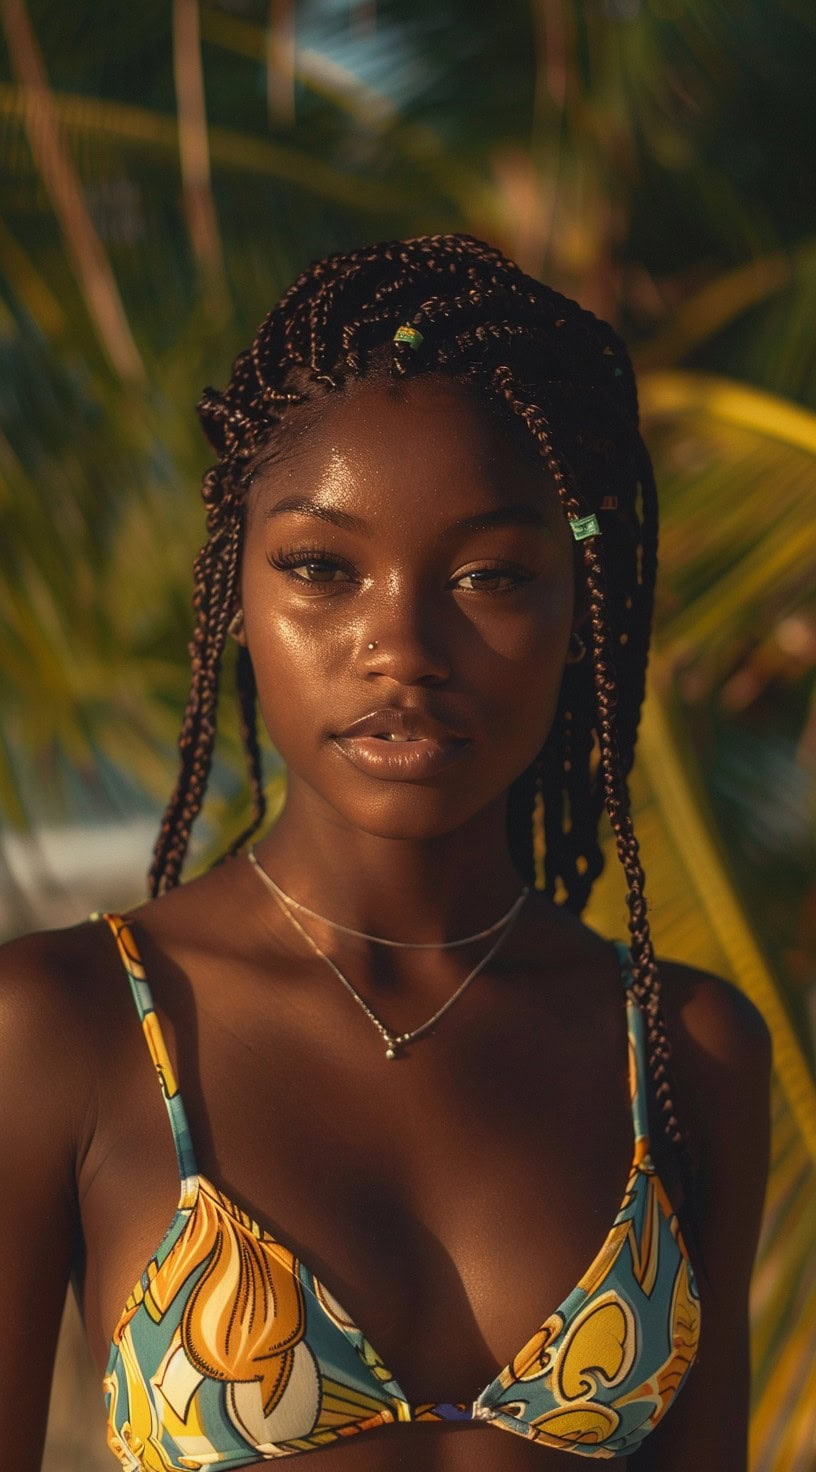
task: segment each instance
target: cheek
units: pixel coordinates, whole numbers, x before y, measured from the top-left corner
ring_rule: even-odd
[[[270,739],[281,755],[289,762],[327,720],[327,679],[335,661],[336,641],[328,630],[321,632],[312,619],[305,627],[301,620],[269,610],[260,619],[256,616],[247,626],[247,639],[255,673],[259,708]]]
[[[329,666],[339,645],[338,632],[330,608],[320,606],[320,599],[297,601],[281,573],[270,567],[263,552],[252,546],[246,555],[241,582],[241,591],[247,638],[259,681],[262,669],[272,681],[288,681],[312,670]]]
[[[480,688],[489,713],[487,723],[496,761],[505,768],[508,783],[533,761],[543,745],[555,717],[567,655],[572,624],[574,596],[572,582],[557,580],[536,586],[527,603],[511,615],[480,620],[468,665],[474,683]]]
[[[531,679],[545,686],[559,682],[568,647],[573,615],[573,589],[570,583],[558,579],[534,584],[522,601],[496,609],[489,606],[482,608],[469,619],[469,640],[474,668],[485,658],[491,663],[493,678],[523,686]]]
[[[248,637],[270,669],[278,668],[282,671],[307,670],[316,665],[326,665],[329,648],[338,642],[327,620],[303,619],[279,608],[266,611],[260,618],[256,616],[247,626]]]

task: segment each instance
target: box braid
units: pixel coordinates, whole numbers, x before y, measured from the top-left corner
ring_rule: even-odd
[[[202,426],[219,459],[203,478],[209,540],[196,558],[191,688],[180,737],[178,782],[164,816],[149,874],[153,896],[178,884],[192,825],[203,801],[213,753],[220,667],[230,619],[237,608],[244,514],[253,472],[265,456],[286,453],[286,425],[348,381],[387,374],[403,377],[423,372],[451,377],[485,395],[517,436],[547,466],[568,519],[597,512],[603,534],[575,545],[585,591],[591,658],[566,666],[554,724],[536,763],[512,785],[508,807],[508,835],[514,858],[527,879],[533,877],[529,820],[536,777],[540,781],[545,811],[545,890],[579,915],[603,864],[597,826],[605,806],[626,878],[635,995],[646,1019],[650,1066],[665,1132],[684,1156],[689,1138],[678,1122],[670,1073],[671,1050],[662,1011],[638,847],[627,790],[645,685],[656,573],[657,503],[651,464],[639,434],[636,385],[627,352],[613,329],[574,302],[527,276],[494,248],[465,235],[437,235],[376,245],[319,260],[300,275],[260,327],[251,347],[236,359],[226,391],[205,390],[198,406]],[[259,828],[265,814],[253,671],[247,651],[240,648],[236,670],[240,723],[252,794],[252,820],[228,851],[233,854]],[[422,333],[421,346],[393,342],[394,331],[405,324]]]

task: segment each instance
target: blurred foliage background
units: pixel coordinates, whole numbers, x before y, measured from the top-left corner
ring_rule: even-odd
[[[204,529],[196,489],[208,457],[191,408],[205,382],[224,383],[229,363],[279,293],[310,258],[369,239],[462,228],[503,246],[521,265],[611,319],[629,340],[638,365],[644,423],[662,491],[663,526],[657,645],[633,791],[660,949],[731,977],[764,1009],[775,1038],[773,1163],[752,1303],[754,1344],[753,1472],[812,1472],[816,1465],[816,891],[813,858],[816,626],[816,217],[814,213],[816,10],[798,0],[505,0],[501,7],[437,0],[151,0],[132,7],[0,0],[0,874],[5,934],[139,898],[152,829],[173,778],[175,738],[186,691],[190,564]],[[69,1310],[58,1366],[46,1464],[50,1472],[96,1468],[100,1401]],[[216,845],[241,825],[245,798],[228,712],[204,845]],[[613,863],[592,903],[592,922],[619,928],[624,909]]]

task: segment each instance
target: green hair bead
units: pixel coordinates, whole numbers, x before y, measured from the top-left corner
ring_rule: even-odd
[[[590,537],[601,534],[601,530],[596,513],[594,513],[582,518],[571,518],[569,522],[575,541],[581,541]]]
[[[423,341],[423,334],[417,329],[408,325],[401,325],[394,334],[393,339],[394,343],[403,343],[411,347],[414,352],[418,351]]]

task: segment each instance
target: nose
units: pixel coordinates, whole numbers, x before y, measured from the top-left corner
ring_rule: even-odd
[[[388,608],[379,602],[376,611],[372,610],[359,634],[358,668],[362,677],[369,680],[384,676],[402,685],[437,685],[446,683],[451,677],[450,655],[445,650],[440,620],[429,608],[420,609],[409,599],[396,599]]]

